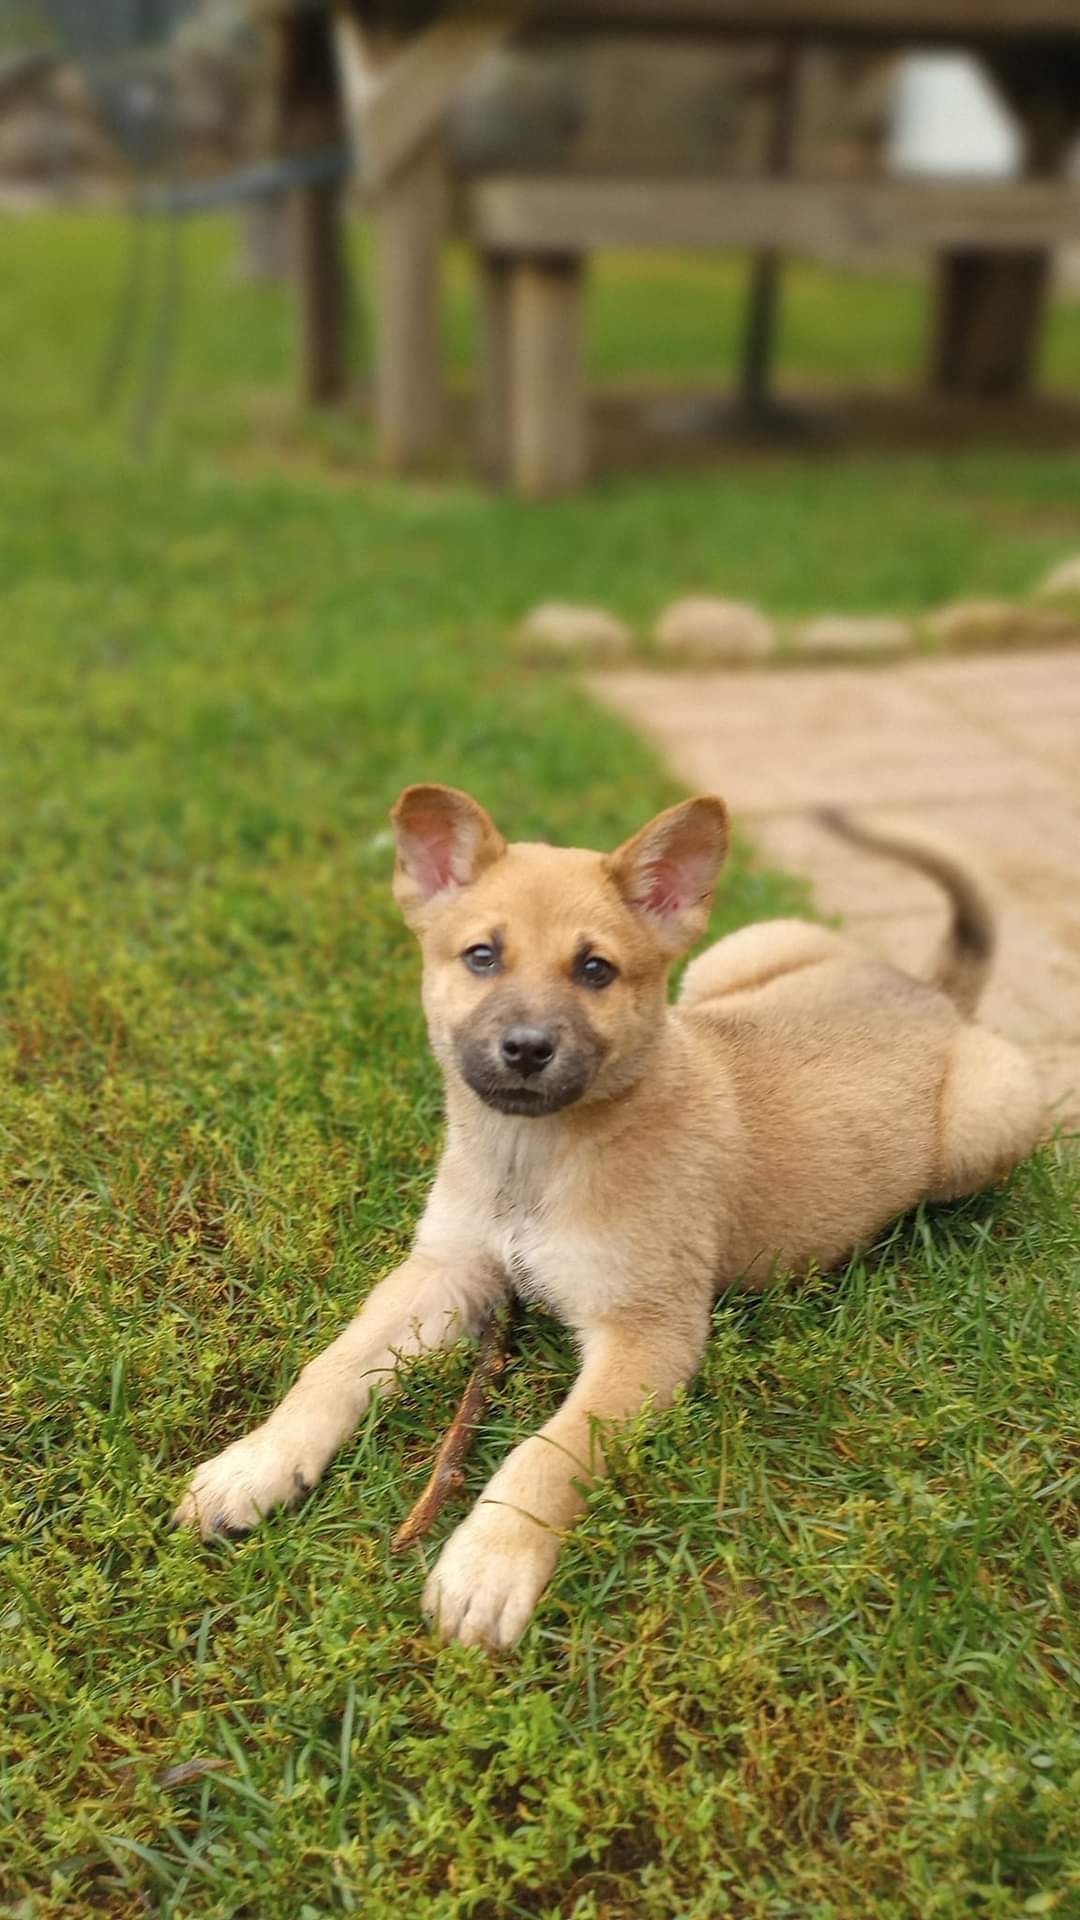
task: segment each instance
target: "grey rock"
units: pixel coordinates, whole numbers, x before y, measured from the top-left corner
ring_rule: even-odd
[[[909,650],[914,643],[915,633],[912,622],[899,617],[875,616],[825,615],[806,622],[795,630],[794,641],[797,651],[810,656],[833,657],[891,655]]]
[[[935,612],[923,624],[929,638],[947,651],[988,650],[1035,645],[1071,637],[1077,633],[1077,621],[1067,610],[1045,606],[1039,607],[991,599],[982,599],[954,603]]]
[[[634,636],[626,624],[604,609],[550,601],[535,607],[520,624],[516,637],[518,650],[532,657],[555,659],[580,659],[602,664],[625,659],[633,650]]]
[[[1043,578],[1036,589],[1036,598],[1040,600],[1065,600],[1080,603],[1080,555],[1074,555],[1050,570]]]
[[[687,596],[670,604],[657,620],[654,637],[657,647],[667,656],[730,663],[748,664],[767,658],[774,650],[775,635],[773,625],[757,607],[749,603],[704,596]]]

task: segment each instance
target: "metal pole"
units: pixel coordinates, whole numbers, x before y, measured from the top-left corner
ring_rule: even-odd
[[[782,257],[774,247],[760,250],[752,259],[738,393],[741,410],[751,423],[765,420],[770,412],[770,382],[778,320],[781,285]],[[773,112],[764,166],[769,177],[780,178],[790,175],[795,149],[795,131],[801,47],[794,41],[785,41],[778,52],[773,99]]]

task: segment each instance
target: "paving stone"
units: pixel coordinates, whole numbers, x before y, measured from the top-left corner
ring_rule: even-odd
[[[654,635],[656,646],[667,656],[729,663],[754,663],[768,657],[774,651],[775,637],[773,625],[761,611],[751,604],[706,596],[689,596],[671,603],[658,618]]]
[[[915,682],[907,683],[901,669],[886,677],[847,667],[824,673],[813,668],[794,667],[768,674],[732,674],[714,671],[665,676],[649,670],[619,671],[596,682],[598,694],[636,719],[644,712],[654,713],[661,724],[683,726],[694,716],[703,723],[722,725],[725,735],[795,729],[810,734],[830,725],[852,733],[887,725],[920,724],[933,709],[925,691]]]
[[[1026,774],[1031,789],[1054,788],[1055,770],[1042,764],[1027,769],[1022,758],[991,736],[973,738],[963,722],[934,714],[922,728],[876,737],[861,734],[847,742],[840,727],[823,729],[815,735],[795,730],[764,730],[756,735],[708,728],[699,717],[667,742],[662,726],[646,724],[646,730],[667,751],[687,784],[723,793],[734,810],[766,813],[824,806],[895,807],[908,801],[949,803],[1024,791]]]
[[[820,911],[840,914],[851,933],[915,975],[929,973],[946,924],[947,912],[935,887],[916,874],[835,841],[811,812],[824,803],[848,805],[872,824],[934,832],[968,854],[987,876],[999,908],[1000,948],[979,1017],[1038,1056],[1061,1121],[1080,1126],[1080,646],[1021,658],[967,659],[881,667],[782,670],[766,675],[617,673],[597,680],[596,691],[652,737],[690,787],[722,791],[765,855],[810,878]]]
[[[897,670],[898,677],[973,717],[1001,724],[1015,713],[1080,714],[1080,646],[1073,645],[1013,656],[989,656],[977,659],[939,660],[909,665]]]
[[[912,649],[916,639],[914,624],[906,619],[868,616],[824,615],[802,624],[795,630],[794,643],[796,652],[827,659],[861,656],[893,656]]]
[[[682,777],[691,785],[722,791],[736,810],[774,812],[825,805],[889,807],[911,803],[949,802],[1058,788],[1057,772],[1009,746],[986,726],[967,717],[898,670],[886,673],[867,668],[826,672],[803,669],[760,675],[719,674],[681,677],[677,683],[654,674],[616,675],[597,682],[597,690],[668,752]]]
[[[840,840],[807,812],[793,811],[763,817],[752,824],[756,842],[781,866],[791,872],[812,875],[816,903],[820,911],[851,920],[852,916],[924,911],[936,904],[937,891],[931,882],[911,869],[874,857]],[[878,818],[859,808],[859,818]]]
[[[1000,723],[1002,738],[1013,748],[1020,748],[1047,769],[1052,767],[1062,775],[1080,781],[1080,713],[1048,713],[1002,715]]]
[[[598,695],[639,723],[643,715],[654,715],[660,728],[716,728],[718,740],[746,734],[767,736],[796,732],[808,742],[827,732],[849,745],[861,736],[891,734],[902,740],[928,724],[943,725],[956,715],[961,703],[954,689],[948,688],[945,702],[937,683],[922,676],[932,670],[900,665],[886,673],[844,665],[825,671],[812,667],[787,667],[768,674],[738,674],[719,671],[666,675],[646,670],[619,670],[595,682]],[[982,725],[964,730],[966,737],[986,738]]]
[[[519,625],[516,637],[518,649],[533,657],[581,659],[592,662],[623,660],[633,653],[634,635],[626,624],[603,609],[549,601],[534,608]]]
[[[1074,795],[1056,789],[1015,798],[951,804],[948,808],[906,807],[902,818],[917,829],[939,833],[965,849],[1001,891],[1036,912],[1080,916],[1080,783]],[[884,824],[899,824],[898,815],[881,813],[872,817]]]

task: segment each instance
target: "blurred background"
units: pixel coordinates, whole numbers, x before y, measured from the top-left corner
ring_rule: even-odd
[[[466,456],[489,481],[535,495],[563,490],[612,465],[639,467],[730,440],[943,439],[991,430],[1067,439],[1075,433],[1076,148],[1080,132],[1080,56],[1068,7],[876,4],[626,4],[495,6],[246,0],[5,0],[0,13],[0,203],[8,226],[92,254],[99,309],[83,321],[98,355],[87,402],[119,407],[139,444],[174,397],[176,418],[194,414],[185,380],[206,323],[247,338],[230,395],[344,406],[394,472]]]

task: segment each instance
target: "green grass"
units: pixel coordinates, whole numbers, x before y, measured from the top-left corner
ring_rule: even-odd
[[[704,1375],[671,1415],[629,1434],[518,1655],[501,1661],[432,1644],[419,1619],[420,1558],[391,1562],[386,1541],[416,1490],[469,1367],[464,1351],[417,1364],[399,1402],[368,1421],[301,1515],[209,1552],[164,1528],[187,1467],[258,1417],[406,1244],[439,1149],[439,1088],[422,1043],[415,954],[389,903],[385,808],[407,778],[470,784],[511,832],[610,844],[673,794],[648,753],[561,676],[530,675],[507,660],[505,624],[539,595],[593,596],[639,618],[691,584],[753,593],[781,608],[920,606],[947,594],[1013,589],[1070,547],[1080,459],[1042,453],[758,464],[615,482],[582,500],[538,509],[487,499],[455,472],[411,489],[368,472],[353,423],[317,427],[289,410],[286,315],[280,295],[223,283],[221,233],[197,232],[168,417],[152,457],[139,463],[87,409],[120,251],[111,222],[48,219],[5,226],[0,284],[0,715],[0,1264],[5,1315],[0,1910],[24,1920],[140,1915],[306,1920],[335,1914],[686,1920],[952,1920],[1080,1911],[1077,1174],[1063,1148],[1049,1149],[998,1193],[909,1220],[844,1274],[718,1310]],[[594,358],[611,375],[640,353],[685,374],[709,335],[692,298],[706,271],[613,266],[598,284]],[[566,1388],[573,1362],[563,1335],[532,1315],[469,1472],[470,1488]],[[828,374],[861,342],[850,289],[806,274],[791,316],[804,372]],[[717,928],[800,904],[801,888],[740,858],[722,894]],[[901,367],[910,288],[872,290]],[[1053,350],[1077,377],[1077,313],[1060,315]],[[162,1771],[192,1759],[223,1765],[169,1785]]]

